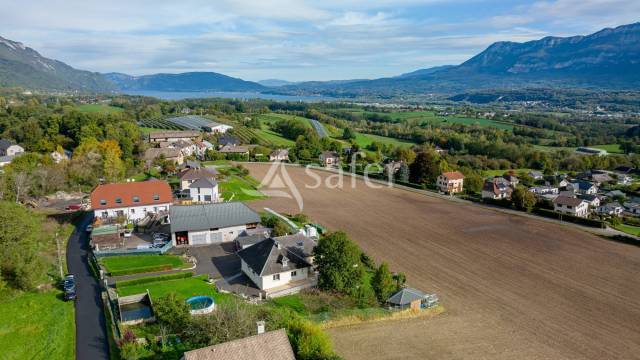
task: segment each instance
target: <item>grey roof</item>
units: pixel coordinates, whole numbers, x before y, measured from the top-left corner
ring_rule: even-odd
[[[291,235],[287,235],[273,238],[289,250],[293,252],[301,257],[307,257],[312,256],[313,251],[317,243],[312,239],[300,233]]]
[[[195,180],[204,178],[208,178],[213,179],[218,173],[215,168],[197,168],[189,167],[179,173],[178,178],[183,181],[188,180]]]
[[[583,190],[587,190],[595,186],[595,185],[590,182],[586,181],[576,181],[578,182],[573,182],[572,185],[573,186],[577,185],[578,189]]]
[[[296,269],[310,267],[311,265],[298,254],[288,247],[272,238],[268,238],[254,245],[244,249],[238,252],[238,256],[256,273],[260,276],[266,276]]]
[[[412,302],[416,300],[421,300],[425,298],[426,294],[416,289],[410,288],[404,288],[399,291],[390,297],[386,302],[397,305],[408,305]]]
[[[189,187],[192,188],[212,188],[216,186],[217,186],[217,182],[215,180],[208,178],[200,178],[192,183]]]
[[[611,197],[621,196],[622,197],[626,197],[626,194],[623,192],[619,190],[614,190],[605,194],[606,196]]]
[[[0,149],[3,150],[7,150],[10,146],[14,145],[18,145],[14,142],[9,140],[4,139],[0,139]]]
[[[195,115],[187,115],[189,116],[172,117],[165,120],[170,122],[192,130],[200,130],[205,127],[211,127],[216,126],[221,124],[202,117]]]
[[[221,203],[181,206],[177,205],[170,208],[171,232],[204,230],[251,224],[255,224],[260,222],[260,215],[245,204],[240,202],[227,202]]]
[[[259,234],[246,235],[238,237],[235,241],[240,248],[244,248],[245,247],[254,245],[268,238],[268,236],[262,233],[257,233]]]
[[[6,156],[0,156],[0,163],[9,162],[10,162],[16,157],[12,155],[8,155]]]
[[[280,329],[215,345],[185,352],[183,356],[184,360],[290,360],[296,360],[287,335],[284,329]]]
[[[597,195],[589,194],[581,194],[577,195],[577,198],[585,200],[591,202],[597,199],[598,199],[598,197]]]
[[[586,200],[576,198],[574,197],[570,197],[561,195],[554,199],[554,203],[556,204],[572,206],[577,206],[581,204],[581,203]]]

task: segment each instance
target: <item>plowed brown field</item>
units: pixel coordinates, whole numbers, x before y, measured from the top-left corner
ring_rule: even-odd
[[[396,189],[369,189],[359,180],[354,190],[346,178],[343,189],[306,189],[303,185],[316,183],[301,168],[287,167],[304,200],[304,213],[332,230],[344,229],[364,250],[378,261],[387,261],[393,270],[406,272],[410,285],[439,295],[448,312],[436,318],[374,323],[330,330],[338,353],[349,359],[586,359],[640,359],[640,248],[609,241],[570,227],[495,211],[478,206],[455,202]],[[273,197],[249,204],[258,210],[266,206],[278,211],[299,213],[295,200]],[[261,180],[269,166],[250,163],[251,174]],[[324,179],[330,174],[317,172]]]

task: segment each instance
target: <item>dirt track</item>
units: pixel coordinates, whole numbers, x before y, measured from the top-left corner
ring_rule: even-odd
[[[332,230],[344,229],[364,250],[378,261],[387,261],[393,270],[406,272],[410,285],[428,292],[437,292],[448,312],[436,318],[370,324],[330,330],[338,353],[349,359],[426,359],[430,358],[515,359],[640,359],[640,248],[607,241],[576,229],[498,212],[473,205],[463,204],[396,189],[368,189],[361,180],[353,190],[347,177],[344,189],[305,189],[304,184],[314,184],[315,180],[306,175],[303,169],[288,167],[288,172],[304,198],[304,213]],[[293,213],[299,212],[294,200],[283,198],[270,199],[249,203],[255,208],[270,207],[275,210]],[[251,174],[261,180],[269,167],[261,164],[248,164]],[[324,179],[330,174],[318,172]]]

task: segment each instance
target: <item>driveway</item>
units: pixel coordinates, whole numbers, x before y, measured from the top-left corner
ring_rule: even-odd
[[[234,243],[229,243],[201,246],[193,246],[188,248],[189,255],[194,256],[197,260],[196,274],[208,274],[211,278],[216,279],[223,278],[227,279],[235,276],[241,272],[241,262],[235,251]]]
[[[78,226],[69,239],[67,251],[67,261],[69,272],[75,276],[77,289],[76,312],[76,359],[109,359],[109,349],[106,331],[105,317],[99,282],[91,274],[88,263],[88,236],[84,228],[92,221],[89,213],[80,221]]]

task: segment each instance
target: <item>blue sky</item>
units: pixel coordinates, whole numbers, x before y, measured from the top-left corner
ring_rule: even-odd
[[[551,35],[564,36],[592,33],[602,28],[640,21],[640,1],[624,0],[553,0],[535,1],[345,0],[306,1],[284,0],[241,1],[225,0],[128,0],[95,1],[57,0],[0,0],[0,36],[22,42],[49,57],[63,61],[77,68],[103,72],[117,71],[137,75],[161,72],[214,71],[249,80],[275,78],[293,81],[368,78],[391,76],[431,66],[460,63],[497,41],[528,41]]]

